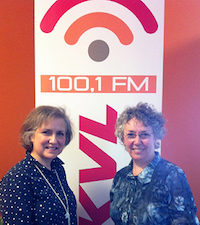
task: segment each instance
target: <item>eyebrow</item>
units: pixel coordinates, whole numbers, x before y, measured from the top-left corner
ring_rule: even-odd
[[[39,128],[43,131],[53,131],[53,129],[47,128]],[[58,130],[55,132],[65,132],[65,130],[64,130],[60,129],[62,130]]]
[[[151,131],[145,130],[138,132],[141,133],[149,132]],[[133,133],[137,133],[135,131],[129,130],[126,132]]]

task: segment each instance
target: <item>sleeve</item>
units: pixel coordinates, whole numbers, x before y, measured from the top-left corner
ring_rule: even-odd
[[[0,208],[2,217],[4,224],[6,224],[19,225],[17,224],[23,225],[34,224],[32,221],[33,202],[31,190],[31,182],[30,178],[29,178],[23,174],[17,173],[18,174],[8,173],[2,180],[0,184]]]
[[[178,169],[174,171],[174,169],[167,177],[167,178],[166,182],[170,192],[171,196],[171,200],[169,205],[169,209],[171,224],[174,225],[195,225],[199,224],[198,218],[197,218],[196,214],[197,210],[193,197],[192,192],[190,188],[186,177],[184,172],[180,168]]]
[[[120,179],[120,172],[118,171],[115,175],[113,179],[112,185],[110,191],[110,203],[112,203],[114,199],[114,195],[115,189],[119,179]]]

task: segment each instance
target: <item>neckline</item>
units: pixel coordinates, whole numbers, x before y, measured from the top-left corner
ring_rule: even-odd
[[[60,186],[65,198],[67,206],[66,207],[63,201],[60,197],[58,193],[55,190],[44,174],[39,167],[35,164],[34,164],[35,166],[38,170],[46,182],[54,193],[55,195],[61,203],[66,212],[65,215],[65,219],[68,219],[68,225],[70,225],[70,220],[69,205],[67,196],[65,192],[62,184],[58,174],[56,170],[57,169],[51,170],[52,172],[55,171],[56,176],[59,182]]]
[[[57,168],[58,167],[64,164],[64,162],[58,157],[56,157],[56,158],[52,160],[51,166],[51,170],[50,170],[43,165],[37,160],[32,156],[30,152],[26,152],[26,157],[28,160],[28,161],[32,162],[38,166],[39,168],[43,170],[44,169],[45,169],[50,172],[51,172]]]

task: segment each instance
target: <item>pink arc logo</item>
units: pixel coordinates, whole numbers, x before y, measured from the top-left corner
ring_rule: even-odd
[[[77,19],[67,30],[64,36],[64,39],[67,44],[72,45],[76,44],[82,34],[88,30],[95,27],[102,27],[111,30],[118,38],[120,42],[124,45],[128,45],[132,42],[134,38],[132,32],[128,26],[120,19],[112,14],[100,12],[96,12],[87,14]],[[150,34],[155,32],[158,28],[157,22],[155,18],[147,6],[140,0],[110,0],[120,4],[129,9],[138,19],[146,32]],[[40,27],[43,32],[48,33],[52,32],[55,26],[61,17],[70,9],[80,3],[88,1],[86,0],[57,0],[49,9],[43,18],[41,22]],[[88,53],[91,59],[98,62],[105,60],[109,54],[109,46],[102,40],[96,40],[91,43],[88,49]]]

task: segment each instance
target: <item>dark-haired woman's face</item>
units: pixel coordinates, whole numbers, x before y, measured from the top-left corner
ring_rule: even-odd
[[[155,150],[155,140],[152,128],[153,127],[149,126],[145,127],[142,121],[138,121],[135,117],[125,124],[124,131],[124,138],[123,142],[128,152],[133,160],[145,165],[146,165],[152,161],[155,156],[154,150]]]
[[[34,134],[31,138],[31,140],[33,144],[33,149],[31,153],[31,155],[43,165],[50,169],[50,165],[52,160],[58,156],[62,151],[65,146],[65,138],[66,140],[65,133],[65,123],[63,119],[61,118],[55,118],[51,120],[50,120],[45,123],[44,123],[36,130]]]

